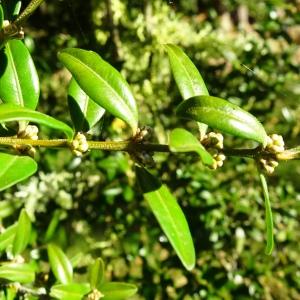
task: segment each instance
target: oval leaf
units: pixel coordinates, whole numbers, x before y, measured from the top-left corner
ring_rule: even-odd
[[[84,92],[99,105],[108,111],[113,115],[121,119],[130,125],[134,133],[136,132],[138,123],[138,115],[135,100],[131,92],[128,84],[117,70],[105,61],[104,61],[96,52],[73,48],[68,48],[59,53],[58,57],[60,60],[71,73]]]
[[[269,196],[268,188],[265,176],[261,173],[259,174],[262,187],[265,204],[265,219],[267,234],[267,243],[266,247],[265,252],[267,255],[271,255],[274,246],[273,227],[273,222],[272,211]]]
[[[22,253],[26,248],[28,244],[30,238],[31,230],[31,222],[29,217],[25,209],[22,209],[18,220],[18,226],[16,232],[15,238],[13,244],[13,251],[12,251],[15,256]]]
[[[17,105],[11,104],[0,104],[0,123],[10,122],[15,121],[20,121],[24,120],[33,122],[38,123],[51,128],[64,132],[68,138],[68,139],[72,139],[73,135],[73,130],[69,126],[62,122],[42,113],[26,108],[21,107]]]
[[[267,135],[264,128],[258,120],[252,115],[238,106],[220,98],[209,96],[196,96],[185,101],[180,104],[177,109],[177,115],[181,117],[205,123],[211,127],[225,133],[247,139],[251,139],[263,144],[265,146],[267,142]]]
[[[0,266],[0,278],[2,278],[10,281],[24,283],[30,283],[34,281],[35,279],[35,272],[33,266],[26,264],[11,263],[7,263]]]
[[[206,150],[203,146],[193,134],[186,130],[181,128],[176,128],[171,132],[169,145],[172,152],[194,152],[198,153],[202,160],[204,164],[212,166],[214,161],[212,156]]]
[[[90,268],[89,276],[89,280],[91,289],[99,288],[99,287],[102,283],[104,279],[104,263],[102,259],[101,258],[97,258],[94,263]]]
[[[53,244],[49,244],[47,248],[48,250],[48,256],[51,268],[52,271],[58,281],[64,284],[67,284],[72,282],[73,273],[73,269],[71,263],[67,257],[61,249],[57,246]]]
[[[0,191],[4,190],[9,187],[27,178],[35,173],[37,169],[37,164],[32,158],[24,156],[18,156],[5,153],[0,153],[0,167],[1,165],[0,174]]]
[[[168,238],[176,253],[187,270],[193,269],[195,262],[195,252],[192,238],[190,232],[189,227],[183,212],[175,199],[166,186],[161,184],[153,175],[143,168],[137,167],[137,176],[145,198],[164,232]]]
[[[17,224],[18,223],[14,224],[5,229],[5,231],[0,234],[0,252],[6,250],[8,246],[12,245],[12,244],[14,240],[17,229]]]
[[[5,45],[4,51],[0,52],[0,99],[4,103],[13,103],[25,107],[35,109],[37,105],[40,91],[39,86],[39,79],[32,59],[29,52],[23,42],[20,40],[13,39],[8,41]]]
[[[68,284],[63,284],[51,286],[50,295],[51,296],[58,299],[79,300],[83,299],[83,296],[87,294],[90,291],[89,284],[72,283]]]
[[[101,119],[105,112],[105,109],[100,106],[91,99],[80,87],[74,79],[72,79],[69,86],[68,91],[68,103],[71,116],[74,126],[76,131],[87,132]]]
[[[137,288],[135,285],[126,283],[118,282],[108,282],[110,283],[106,283],[102,284],[99,290],[104,295],[103,299],[108,300],[119,300],[126,299],[129,297],[133,296],[137,292]]]

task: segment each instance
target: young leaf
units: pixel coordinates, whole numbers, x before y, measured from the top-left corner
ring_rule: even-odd
[[[7,122],[24,120],[33,122],[38,123],[51,128],[64,132],[68,138],[68,139],[72,139],[73,135],[73,130],[69,126],[64,123],[49,116],[33,110],[16,105],[12,104],[0,104],[0,123],[4,123]]]
[[[226,133],[246,139],[251,139],[263,144],[266,145],[267,141],[267,135],[264,128],[258,120],[252,115],[238,106],[220,98],[209,96],[196,96],[185,101],[180,104],[177,109],[177,115],[181,117],[205,123],[211,127],[220,131]]]
[[[99,290],[104,295],[103,299],[108,300],[122,300],[132,296],[137,293],[137,288],[135,285],[126,283],[118,282],[108,282],[110,283],[106,283],[102,284]]]
[[[39,85],[39,80],[33,61],[29,52],[23,42],[20,40],[13,39],[8,41],[5,45],[4,51],[0,51],[0,68],[1,72],[0,83],[0,100],[4,103],[12,103],[24,107],[35,109],[38,103],[40,90]]]
[[[13,243],[15,236],[17,228],[17,224],[18,223],[14,224],[5,229],[5,231],[0,234],[0,252],[1,252],[7,249],[7,247],[11,245]]]
[[[2,1],[3,3],[3,7],[4,11],[5,19],[10,20],[14,19],[19,13],[21,8],[22,1],[20,0],[12,0],[8,1]]]
[[[180,128],[176,128],[171,132],[169,145],[172,152],[194,152],[198,153],[202,160],[204,164],[209,165],[211,166],[213,163],[213,159],[209,152],[206,151],[206,150],[198,140],[195,136],[188,131],[184,129]]]
[[[89,276],[89,280],[91,289],[99,288],[99,287],[102,283],[104,279],[104,263],[102,259],[101,258],[97,258],[94,263],[90,268]]]
[[[27,178],[35,173],[37,169],[37,164],[32,158],[24,156],[20,156],[4,153],[0,153],[0,191],[1,191]]]
[[[53,244],[49,244],[47,248],[48,250],[48,256],[51,268],[52,271],[58,281],[63,284],[68,284],[72,282],[73,273],[73,269],[71,263],[67,257],[61,249],[57,246]]]
[[[50,292],[50,296],[54,298],[66,300],[66,299],[71,300],[79,300],[83,299],[83,296],[87,294],[90,290],[89,285],[84,283],[72,283],[68,284],[61,284],[52,286]]]
[[[29,217],[25,209],[22,209],[20,214],[19,216],[17,229],[13,244],[13,249],[12,251],[14,255],[15,256],[22,253],[26,248],[30,238],[31,230],[31,222]]]
[[[136,103],[128,84],[118,71],[100,57],[99,55],[92,51],[88,51],[74,48],[69,48],[62,51],[57,55],[59,59],[71,73],[84,92],[99,105],[108,111],[113,115],[128,123],[135,134],[138,124],[138,115]]]
[[[72,120],[76,131],[79,132],[86,132],[90,130],[103,116],[106,110],[100,106],[93,101],[80,87],[74,79],[72,79],[69,86],[68,91],[68,103]]]
[[[0,5],[0,31],[2,29],[3,25],[4,18],[4,14],[3,9],[1,3]]]
[[[183,212],[175,199],[166,186],[161,184],[153,175],[143,168],[137,167],[137,177],[138,179],[145,198],[165,234],[168,238],[176,253],[187,270],[193,269],[195,262],[195,252],[192,238],[190,232],[189,227]]]
[[[0,278],[1,278],[14,282],[26,283],[30,283],[34,281],[35,279],[35,272],[33,266],[26,264],[11,263],[7,263],[0,266]]]
[[[267,243],[266,247],[265,252],[267,255],[271,255],[274,246],[273,229],[273,220],[271,207],[267,183],[264,174],[260,173],[259,175],[260,177],[261,185],[263,190],[263,194],[265,202],[265,219],[267,234]]]

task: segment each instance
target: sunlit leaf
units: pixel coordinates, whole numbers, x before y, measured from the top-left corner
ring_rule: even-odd
[[[18,223],[14,224],[5,229],[5,231],[0,234],[0,251],[2,251],[6,250],[8,246],[12,245],[12,244],[14,240],[17,228],[17,224]]]
[[[128,84],[117,70],[105,61],[104,61],[96,52],[73,48],[69,48],[62,51],[58,55],[58,57],[69,71],[71,72],[76,81],[88,96],[99,105],[108,111],[113,115],[121,119],[130,125],[134,133],[136,132],[138,124],[138,115],[136,103]]]
[[[104,263],[102,259],[101,258],[97,258],[93,264],[91,265],[89,273],[89,280],[91,289],[98,288],[102,283],[104,279]]]
[[[29,217],[25,209],[22,209],[20,215],[19,214],[18,224],[15,237],[13,244],[13,254],[16,255],[21,254],[26,248],[30,238],[31,230],[31,222]]]
[[[193,134],[186,130],[181,128],[175,128],[170,134],[170,140],[169,144],[171,152],[194,152],[198,153],[202,160],[204,164],[209,165],[213,165],[214,160],[210,153],[206,151],[206,150],[199,141]]]
[[[38,103],[40,90],[39,85],[39,80],[33,61],[29,52],[24,43],[20,40],[12,39],[5,44],[4,51],[0,51],[0,68],[1,72],[0,81],[0,100],[4,103],[9,103],[16,104],[20,106],[35,109]]]
[[[176,200],[167,187],[167,186],[161,184],[153,175],[143,168],[137,167],[137,175],[143,194],[162,229],[168,238],[176,253],[187,270],[193,269],[195,262],[195,252],[192,238],[190,232],[189,227],[183,212]]]
[[[268,188],[266,179],[264,175],[265,174],[259,173],[261,184],[263,190],[263,194],[265,203],[265,219],[267,235],[267,243],[265,251],[266,254],[269,255],[271,254],[274,246],[273,227],[273,222],[272,211],[269,196]]]
[[[211,127],[225,133],[246,139],[251,139],[263,144],[266,145],[267,141],[267,135],[264,128],[258,120],[252,115],[238,106],[220,98],[209,96],[199,96],[188,99],[180,104],[177,109],[177,115],[181,117],[205,123]]]
[[[1,191],[29,177],[35,173],[37,169],[37,164],[32,158],[24,156],[20,156],[4,153],[0,153],[0,191]],[[1,109],[0,112],[1,115]]]
[[[83,299],[83,296],[87,294],[90,290],[89,285],[84,283],[71,283],[67,284],[61,284],[52,286],[50,292],[50,296],[54,298],[65,300],[79,300]]]
[[[0,123],[25,120],[44,125],[45,126],[64,132],[70,140],[73,136],[73,130],[69,126],[62,122],[54,118],[36,111],[26,108],[21,107],[17,105],[11,104],[0,104]]]
[[[68,91],[68,103],[71,116],[75,128],[79,133],[79,131],[86,132],[90,130],[103,116],[106,110],[100,106],[91,99],[80,87],[74,79],[72,79],[69,86]]]
[[[53,244],[49,244],[47,248],[48,250],[48,256],[51,268],[52,271],[58,281],[63,284],[68,284],[72,282],[73,274],[73,269],[70,261],[66,255],[64,253],[61,248]]]
[[[137,292],[137,288],[135,285],[126,283],[118,282],[109,282],[101,285],[100,289],[99,289],[102,294],[104,295],[103,299],[108,300],[119,300],[126,299],[129,297],[133,296]]]
[[[0,278],[1,278],[14,282],[26,283],[30,283],[34,281],[35,279],[35,272],[33,266],[26,264],[11,263],[7,263],[0,266]]]

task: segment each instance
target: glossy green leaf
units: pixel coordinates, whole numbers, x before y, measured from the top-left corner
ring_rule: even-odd
[[[267,243],[266,247],[265,252],[267,255],[271,255],[274,246],[273,227],[273,222],[272,211],[269,196],[268,188],[266,180],[265,175],[261,173],[259,174],[265,203],[265,219],[267,235]]]
[[[0,100],[4,103],[11,103],[19,105],[23,107],[34,109],[36,108],[39,98],[40,89],[39,88],[39,80],[33,61],[29,52],[23,42],[20,40],[13,39],[8,41],[5,45],[4,51],[0,51],[0,67],[1,71],[0,84]]]
[[[177,115],[181,117],[205,123],[211,127],[220,131],[226,133],[246,139],[251,139],[263,144],[266,145],[267,141],[267,135],[264,128],[258,120],[252,115],[238,106],[220,98],[209,96],[196,96],[185,101],[180,104],[177,109]]]
[[[129,297],[133,296],[137,292],[137,288],[135,285],[126,283],[118,282],[109,282],[101,285],[100,289],[99,289],[102,294],[104,295],[103,299],[108,300],[119,300],[126,299]]]
[[[35,274],[34,267],[28,264],[8,263],[7,263],[0,266],[0,278],[1,278],[14,282],[26,283],[30,283],[34,281],[35,279]]]
[[[117,70],[105,61],[104,61],[96,52],[73,48],[69,48],[62,51],[58,54],[58,57],[69,71],[70,71],[77,82],[87,95],[99,105],[108,111],[113,115],[121,119],[130,125],[134,133],[136,132],[138,124],[138,115],[136,103],[128,84]]]
[[[51,268],[52,271],[58,281],[63,284],[67,284],[72,282],[73,273],[73,269],[70,261],[66,255],[64,253],[61,248],[53,244],[49,244],[47,248],[48,250],[48,256]]]
[[[14,240],[17,228],[17,224],[18,223],[14,224],[5,229],[5,231],[0,234],[0,252],[1,252],[7,249],[8,246],[12,245],[12,244]]]
[[[24,156],[20,156],[4,153],[0,153],[0,191],[4,190],[9,187],[27,178],[35,173],[37,169],[37,164],[32,158]]]
[[[0,30],[1,30],[3,26],[4,17],[4,13],[1,3],[0,6]]]
[[[193,269],[195,262],[195,252],[192,238],[190,232],[189,227],[183,212],[176,200],[170,192],[166,185],[162,185],[153,175],[143,168],[137,167],[137,176],[145,198],[164,232],[168,238],[176,253],[187,270]]]
[[[80,87],[74,79],[72,79],[69,86],[68,91],[68,103],[71,116],[74,126],[77,132],[86,132],[90,130],[103,116],[106,110],[100,106],[91,99]]]
[[[50,292],[50,296],[54,298],[65,300],[80,300],[84,298],[82,297],[88,293],[89,293],[90,289],[88,284],[82,283],[72,283],[68,284],[61,284],[52,286]]]
[[[68,139],[72,139],[73,135],[73,130],[69,126],[62,122],[42,113],[26,108],[17,105],[11,104],[0,104],[0,123],[10,122],[15,121],[20,121],[24,120],[33,122],[38,123],[51,128],[64,132],[68,138]]]
[[[172,152],[194,152],[198,153],[202,160],[204,164],[209,165],[213,165],[214,160],[210,153],[206,151],[206,150],[203,146],[193,134],[186,130],[181,128],[176,128],[171,132],[169,145]]]
[[[93,264],[91,265],[89,273],[89,280],[91,289],[98,288],[103,283],[104,277],[104,263],[102,259],[101,258],[97,258]]]
[[[175,45],[170,44],[163,45],[167,51],[171,67],[172,72],[182,97],[185,100],[195,96],[205,95],[209,95],[208,91],[202,77],[200,73],[194,64],[181,48]],[[201,137],[205,135],[208,126],[204,123],[198,122],[199,129]]]
[[[16,232],[15,238],[13,244],[13,249],[12,251],[15,256],[22,253],[26,248],[28,244],[30,238],[31,230],[31,221],[25,209],[22,209],[18,220],[18,226]]]

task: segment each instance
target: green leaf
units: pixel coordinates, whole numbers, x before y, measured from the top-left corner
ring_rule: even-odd
[[[27,178],[35,173],[37,169],[37,164],[32,158],[24,156],[18,156],[5,153],[0,153],[0,191],[4,190],[13,185]],[[0,112],[1,115],[1,109]]]
[[[131,92],[128,84],[117,70],[105,61],[104,61],[96,52],[73,48],[69,48],[62,51],[58,55],[59,59],[71,73],[84,92],[99,105],[108,111],[113,115],[121,119],[130,125],[134,133],[136,132],[138,124],[138,114],[135,100]]]
[[[12,251],[15,256],[22,253],[26,248],[28,244],[30,238],[31,230],[31,222],[29,217],[25,209],[22,209],[18,220],[18,226],[16,232],[15,238],[13,244],[13,251]]]
[[[38,123],[51,128],[64,132],[68,138],[68,139],[72,139],[73,135],[73,130],[69,126],[64,123],[49,116],[33,110],[16,105],[12,104],[0,104],[0,123],[10,122],[15,121],[20,121],[24,120],[33,122]]]
[[[1,30],[3,26],[4,17],[4,13],[1,3],[0,6],[0,30]]]
[[[8,246],[12,245],[12,244],[14,240],[17,229],[17,224],[18,223],[14,224],[5,229],[5,231],[0,234],[0,252],[1,252],[7,249]]]
[[[0,51],[0,67],[2,76],[0,78],[0,100],[4,103],[13,103],[28,108],[35,109],[38,103],[40,90],[39,85],[39,80],[33,61],[29,52],[23,42],[20,40],[13,39],[8,41],[5,45],[4,51]]]
[[[89,275],[89,280],[91,289],[99,288],[99,287],[102,283],[104,279],[104,263],[102,259],[101,258],[97,258],[94,263],[95,264],[91,265]]]
[[[252,115],[238,106],[220,98],[209,96],[196,96],[185,101],[180,104],[177,109],[177,115],[181,117],[204,123],[215,129],[217,129],[222,132],[226,133],[246,139],[251,139],[263,144],[265,146],[267,142],[267,135],[264,128],[258,120]]]
[[[266,247],[265,252],[267,255],[271,255],[274,246],[273,229],[273,222],[272,211],[269,196],[268,188],[266,179],[264,175],[265,174],[259,173],[261,184],[263,190],[263,194],[265,203],[265,219],[267,234],[267,243]]]
[[[89,285],[84,283],[71,283],[69,284],[61,284],[52,286],[50,292],[50,296],[58,299],[69,300],[81,300],[85,294],[86,295],[90,290]]]
[[[47,248],[48,250],[48,256],[51,268],[52,271],[58,281],[63,284],[68,284],[72,282],[73,273],[73,269],[70,261],[61,249],[57,246],[53,244],[49,244]]]
[[[14,19],[20,12],[22,4],[22,1],[20,0],[11,0],[7,1],[2,1],[3,3],[3,7],[5,15],[5,19],[10,20]]]
[[[206,151],[206,150],[194,135],[188,131],[184,129],[180,128],[176,128],[171,132],[169,146],[170,144],[170,150],[173,152],[194,152],[198,153],[202,160],[204,164],[212,166],[214,161],[210,153]]]
[[[81,132],[86,132],[90,130],[103,116],[106,110],[100,106],[93,101],[80,87],[74,79],[72,79],[69,86],[68,91],[68,103],[71,116],[76,131]]]
[[[145,198],[164,232],[168,238],[176,253],[187,270],[193,269],[195,264],[195,252],[192,238],[190,232],[189,227],[183,212],[175,199],[166,186],[161,184],[153,175],[143,168],[137,167],[137,176]]]
[[[11,263],[7,263],[0,266],[0,278],[2,278],[10,281],[24,283],[30,283],[34,281],[35,279],[35,272],[33,266],[26,264]]]
[[[103,299],[108,300],[119,300],[126,299],[129,297],[133,296],[137,292],[137,288],[135,285],[126,283],[118,282],[108,282],[110,283],[106,283],[102,284],[99,290],[104,295]]]

